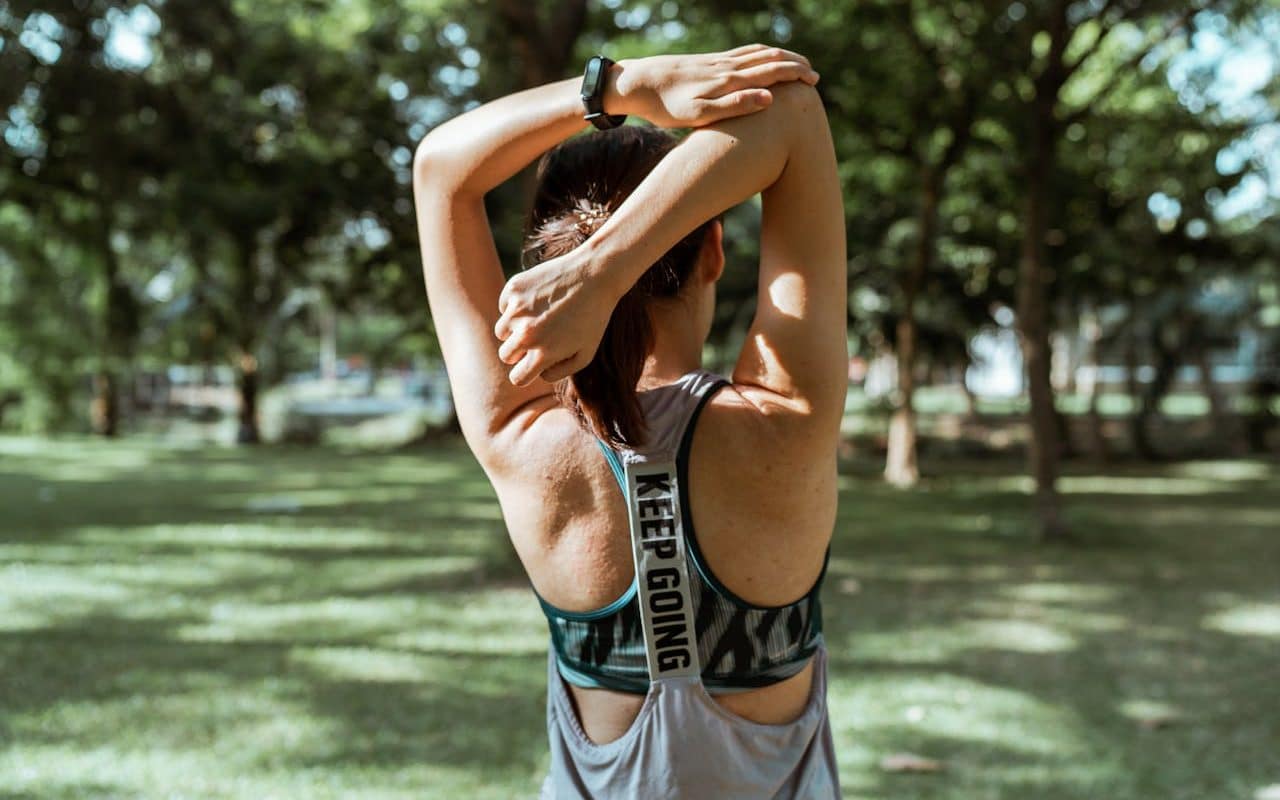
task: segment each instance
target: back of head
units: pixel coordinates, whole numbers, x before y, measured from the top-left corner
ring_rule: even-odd
[[[583,244],[620,205],[679,140],[660,128],[630,125],[573,137],[547,152],[538,164],[536,194],[526,228],[522,267],[527,268],[564,254]],[[656,299],[676,297],[694,271],[710,220],[689,233],[651,266],[616,306],[592,361],[584,368],[556,386],[557,395],[587,430],[613,446],[639,447],[644,443],[646,430],[636,391],[645,363],[655,344],[650,306]]]

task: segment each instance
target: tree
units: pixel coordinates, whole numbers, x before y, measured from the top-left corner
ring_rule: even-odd
[[[1173,3],[1131,4],[1108,0],[1092,8],[1062,0],[1050,0],[1024,23],[1013,28],[1022,47],[1010,48],[1012,68],[1029,77],[1012,127],[1020,132],[1020,177],[1023,184],[1017,306],[1017,317],[1030,400],[1029,470],[1035,483],[1035,524],[1040,539],[1053,540],[1066,536],[1056,485],[1059,467],[1060,429],[1050,377],[1050,351],[1049,287],[1054,277],[1047,249],[1055,198],[1059,190],[1058,157],[1063,132],[1069,125],[1085,121],[1118,85],[1131,78],[1135,69],[1174,34],[1183,30],[1195,9]],[[1073,77],[1088,76],[1098,54],[1115,45],[1114,32],[1122,29],[1144,33],[1123,64],[1110,64],[1098,86],[1082,98],[1067,95]],[[1019,53],[1030,54],[1030,63],[1019,63]]]
[[[114,437],[119,429],[119,376],[131,360],[139,332],[142,307],[136,280],[131,280],[125,258],[131,234],[147,235],[136,226],[151,204],[152,176],[164,170],[166,127],[155,110],[164,104],[163,89],[140,79],[134,66],[105,48],[112,28],[130,22],[125,2],[104,2],[93,4],[72,4],[45,11],[40,4],[18,4],[0,19],[5,36],[28,43],[25,48],[6,47],[2,58],[29,79],[8,84],[9,99],[20,112],[23,126],[16,136],[7,136],[1,162],[7,198],[37,211],[33,218],[49,235],[56,231],[79,250],[74,260],[92,273],[81,313],[95,320],[85,344],[92,343],[94,396],[91,417],[95,432]],[[37,269],[41,261],[37,258],[25,266]],[[38,246],[25,252],[35,258]]]

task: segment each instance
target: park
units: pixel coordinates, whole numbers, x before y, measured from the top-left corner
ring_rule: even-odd
[[[469,424],[456,365],[426,303],[414,200],[415,148],[433,130],[497,97],[580,76],[593,53],[625,60],[721,51],[755,41],[808,55],[831,130],[847,234],[847,387],[835,450],[835,518],[820,596],[830,724],[844,798],[1280,800],[1280,9],[1267,1],[840,2],[336,0],[94,0],[0,3],[0,499],[0,798],[535,798],[548,768],[548,626]],[[702,365],[728,377],[757,310],[763,208],[758,196],[724,212],[724,260]],[[536,176],[527,168],[482,198],[505,276],[525,268],[522,233]],[[693,658],[679,571],[665,563],[647,576],[656,637],[673,669]],[[640,476],[639,522],[655,560],[671,558],[680,526],[669,470]]]

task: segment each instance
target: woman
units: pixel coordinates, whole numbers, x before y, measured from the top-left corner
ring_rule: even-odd
[[[829,798],[839,796],[826,701],[826,658],[818,597],[836,510],[836,443],[846,390],[846,268],[843,214],[832,142],[809,61],[796,53],[756,44],[719,53],[627,59],[608,67],[602,98],[604,114],[638,116],[657,126],[626,126],[570,138],[587,127],[575,77],[491,101],[438,127],[420,144],[415,161],[415,193],[427,291],[464,435],[495,487],[513,543],[549,621],[547,722],[552,757],[543,797]],[[763,199],[758,307],[729,382],[700,368],[724,260],[721,213],[759,193]],[[505,285],[485,213],[483,195],[543,155],[524,248],[529,268]],[[666,127],[694,128],[682,141],[661,130]]]

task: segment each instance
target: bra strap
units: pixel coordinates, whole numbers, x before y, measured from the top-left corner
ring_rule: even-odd
[[[701,667],[698,656],[685,543],[682,528],[675,460],[649,461],[632,456],[625,459],[625,484],[642,628],[646,649],[650,682],[669,678],[701,676]]]

